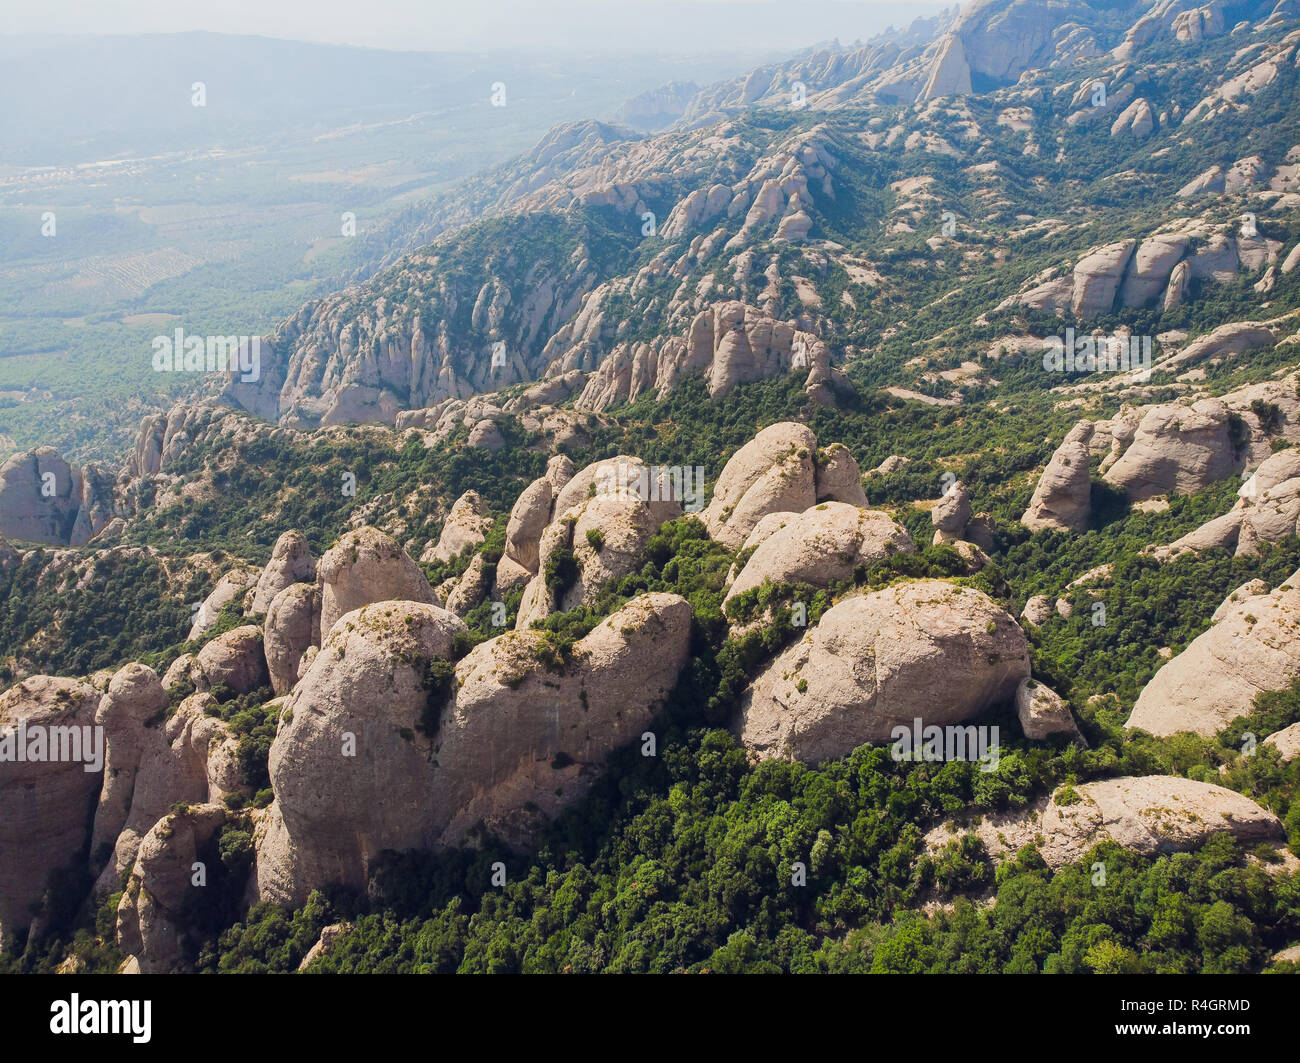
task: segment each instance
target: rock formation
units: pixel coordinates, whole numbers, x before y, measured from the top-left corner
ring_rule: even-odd
[[[1103,780],[1057,790],[1047,802],[1040,802],[1029,811],[989,816],[968,831],[981,839],[990,855],[999,860],[1012,857],[1025,845],[1036,845],[1045,862],[1052,870],[1081,859],[1093,846],[1106,840],[1149,856],[1190,849],[1216,833],[1228,833],[1244,844],[1285,841],[1285,832],[1276,817],[1243,795],[1219,786],[1171,776],[1158,775]],[[927,849],[938,849],[960,833],[943,824],[926,835]]]
[[[0,946],[31,923],[30,906],[42,899],[49,876],[82,860],[89,834],[91,808],[103,778],[102,733],[99,738],[100,763],[94,761],[97,738],[92,734],[101,694],[85,681],[47,676],[33,676],[0,693],[0,785],[0,848],[6,856],[0,863]],[[80,750],[81,759],[17,759],[16,745],[26,735],[20,725],[49,744],[56,741],[54,728],[66,729],[57,740],[61,748]]]
[[[568,660],[548,663],[544,634],[513,631],[478,646],[456,666],[453,687],[436,696],[426,673],[431,661],[448,659],[460,620],[438,608],[404,601],[370,605],[341,619],[290,699],[270,755],[276,801],[257,835],[257,884],[262,899],[301,902],[310,890],[333,882],[360,887],[379,852],[459,844],[479,825],[515,844],[533,833],[543,821],[587,790],[609,752],[641,735],[686,662],[691,622],[690,605],[675,595],[653,594],[637,597],[578,642]]]
[[[1207,631],[1198,636],[1183,652],[1163,666],[1142,691],[1126,726],[1161,736],[1187,731],[1209,736],[1226,727],[1235,717],[1249,714],[1255,696],[1263,691],[1284,689],[1300,671],[1300,641],[1295,637],[1300,624],[1300,571],[1269,594],[1248,596],[1223,612]]]
[[[318,568],[317,581],[321,594],[321,638],[326,637],[339,617],[367,604],[397,600],[433,603],[433,592],[420,568],[393,539],[375,528],[364,527],[343,535],[336,544],[322,556]]]
[[[1089,443],[1093,434],[1092,422],[1079,421],[1054,453],[1038,482],[1028,507],[1020,520],[1033,531],[1045,529],[1078,532],[1086,530],[1090,517],[1091,480]]]
[[[819,503],[803,513],[786,517],[779,528],[763,539],[739,573],[727,594],[727,601],[768,581],[777,584],[804,584],[820,588],[851,577],[857,565],[870,565],[897,552],[912,553],[915,548],[906,531],[884,513],[838,502]]]
[[[842,600],[822,615],[820,622],[798,643],[781,653],[754,681],[742,707],[738,728],[743,743],[763,756],[784,756],[810,763],[841,756],[865,742],[886,742],[896,724],[910,728],[915,719],[941,726],[969,721],[1000,702],[1009,701],[1029,671],[1026,637],[1013,619],[984,594],[935,580],[921,580]]]

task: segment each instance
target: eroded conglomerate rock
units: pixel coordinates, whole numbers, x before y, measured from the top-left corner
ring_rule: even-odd
[[[523,844],[545,821],[582,794],[601,773],[606,758],[614,749],[639,738],[674,685],[688,658],[692,613],[689,603],[677,595],[658,593],[637,596],[577,643],[567,665],[558,671],[543,661],[545,646],[536,632],[512,632],[479,646],[457,665],[455,697],[441,721],[436,761],[439,778],[441,844],[457,845],[479,824],[511,844]]]
[[[701,516],[712,537],[732,550],[740,547],[761,518],[767,514],[786,511],[802,512],[817,502],[814,458],[817,448],[816,436],[806,426],[792,422],[782,422],[764,429],[735,453],[725,465],[715,485],[712,500]]]
[[[306,538],[300,532],[291,530],[283,533],[277,540],[270,559],[258,579],[250,608],[252,613],[260,615],[266,614],[274,598],[286,588],[299,581],[312,581],[315,577],[315,561]]]
[[[522,630],[553,612],[594,604],[604,586],[641,568],[647,543],[663,523],[682,515],[682,503],[668,478],[637,460],[621,456],[590,465],[573,477],[558,494],[554,509],[555,517],[543,531],[538,544],[538,566],[522,597],[515,627]],[[561,581],[548,581],[547,570],[558,565]]]
[[[482,543],[494,523],[486,503],[478,493],[472,490],[464,493],[452,506],[437,543],[420,558],[425,562],[445,562]]]
[[[482,554],[475,555],[466,570],[449,591],[444,604],[448,610],[463,618],[486,598],[493,585],[493,575]]]
[[[271,813],[258,829],[258,888],[263,898],[301,902],[314,887],[331,882],[364,887],[369,865],[382,850],[428,846],[433,800],[430,739],[424,733],[432,685],[427,671],[433,661],[450,659],[455,636],[466,629],[457,616],[435,606],[409,601],[371,603],[340,618],[289,698],[270,752],[269,769],[275,800]]]
[[[639,737],[675,682],[688,654],[692,613],[688,602],[673,594],[647,594],[633,600],[576,643],[567,659],[560,659],[542,632],[510,632],[479,646],[458,663],[450,691],[429,685],[427,662],[448,658],[461,621],[436,607],[400,602],[369,606],[342,619],[291,696],[271,752],[270,767],[276,800],[258,831],[257,887],[261,899],[300,903],[313,888],[335,882],[360,887],[380,852],[460,844],[479,825],[514,844],[530,836],[548,817],[586,791],[612,750]],[[345,754],[351,734],[354,756]]]
[[[191,642],[202,637],[217,621],[222,610],[231,603],[237,603],[241,609],[250,589],[257,583],[258,577],[254,570],[238,569],[224,574],[218,581],[213,590],[195,612],[191,628],[187,638]]]
[[[1050,618],[1054,609],[1054,600],[1045,594],[1038,594],[1030,597],[1026,602],[1021,613],[1021,618],[1025,623],[1035,626],[1040,626]]]
[[[1026,678],[1018,686],[1015,693],[1015,708],[1025,737],[1035,740],[1044,740],[1060,733],[1081,741],[1082,737],[1068,706],[1058,694],[1037,680]]]
[[[1240,498],[1232,513],[1239,515],[1239,530],[1236,546],[1237,556],[1258,554],[1262,544],[1279,542],[1300,533],[1300,449],[1290,448],[1272,455],[1263,461],[1239,491]]]
[[[204,763],[172,749],[175,728],[184,728],[186,718],[177,714],[166,720],[169,699],[156,674],[146,666],[132,662],[115,673],[97,709],[96,723],[104,728],[106,751],[104,782],[95,816],[91,849],[92,865],[101,872],[95,888],[100,895],[113,892],[123,872],[133,864],[142,838],[175,801],[207,801],[210,788]],[[99,862],[106,850],[110,853],[102,867]]]
[[[1216,613],[1217,620],[1181,653],[1162,667],[1144,688],[1126,725],[1161,737],[1185,730],[1209,737],[1228,725],[1235,717],[1249,713],[1255,696],[1261,692],[1284,689],[1300,672],[1300,571],[1270,593],[1246,595],[1229,607]]]
[[[1123,490],[1133,502],[1168,493],[1191,494],[1234,472],[1242,463],[1231,436],[1228,409],[1218,399],[1201,399],[1190,405],[1173,404],[1150,407],[1143,416],[1130,444],[1104,474],[1104,480]]]
[[[1295,723],[1266,737],[1263,742],[1264,745],[1273,746],[1278,750],[1279,756],[1284,763],[1300,756],[1300,723]]]
[[[549,522],[555,493],[551,481],[546,477],[540,477],[529,485],[519,497],[511,511],[508,523],[504,559],[511,560],[531,575],[538,571],[538,546],[542,533]]]
[[[52,447],[45,446],[23,453],[15,453],[0,465],[0,535],[56,545],[82,546],[99,533],[115,514],[111,481],[102,468],[93,464],[84,468],[67,462]]]
[[[1025,526],[1034,531],[1045,529],[1077,532],[1086,530],[1090,515],[1090,496],[1091,488],[1089,443],[1093,434],[1092,422],[1080,421],[1067,435],[1061,446],[1057,448],[1040,478],[1028,507],[1021,519]]]
[[[201,804],[167,812],[149,831],[141,842],[127,885],[117,909],[118,947],[137,960],[140,973],[175,973],[187,969],[186,946],[186,905],[204,903],[196,894],[207,886],[194,883],[195,864],[202,850],[226,821],[227,811],[222,804]]]
[[[778,584],[802,583],[821,588],[850,577],[857,565],[870,565],[895,553],[913,553],[914,546],[906,530],[884,513],[840,502],[824,502],[800,514],[768,514],[746,541],[751,543],[767,521],[777,524],[762,540],[736,578],[727,595],[728,600],[768,581]]]
[[[818,502],[837,501],[860,507],[866,507],[868,503],[859,466],[847,447],[840,443],[835,443],[830,446],[819,450],[816,455],[815,466],[816,497]]]
[[[435,601],[432,589],[416,562],[389,536],[375,528],[366,526],[346,534],[320,559],[317,580],[321,593],[321,637],[326,637],[337,620],[345,614],[370,603],[400,600],[430,604]]]
[[[1148,856],[1191,849],[1215,833],[1229,833],[1242,843],[1283,842],[1286,834],[1278,818],[1249,799],[1223,787],[1172,776],[1147,776],[1110,779],[1057,790],[1050,799],[1037,801],[1029,811],[985,816],[979,824],[954,831],[950,825],[937,826],[926,835],[926,848],[934,851],[965,832],[977,836],[994,859],[1010,858],[1026,845],[1036,845],[1048,866],[1054,869],[1079,860],[1096,844],[1108,840]]]
[[[972,505],[968,489],[959,481],[954,481],[946,490],[930,511],[931,522],[936,529],[934,543],[949,543],[962,539],[972,514]]]
[[[237,694],[248,693],[268,684],[267,665],[263,650],[262,629],[255,625],[244,625],[213,638],[196,654],[196,664],[202,679],[200,689],[209,690],[225,687]]]
[[[743,743],[763,756],[784,756],[811,763],[844,755],[861,744],[888,740],[895,725],[947,725],[969,720],[1013,696],[1020,681],[1029,675],[1028,648],[1023,631],[1006,612],[981,592],[935,580],[922,580],[843,600],[831,608],[800,642],[781,653],[755,680],[743,704],[738,726]]]
[[[574,463],[566,455],[556,455],[549,460],[546,473],[530,484],[521,494],[512,508],[508,522],[504,552],[497,569],[494,591],[501,598],[517,587],[526,584],[539,570],[539,546],[542,535],[551,520],[557,496],[575,476]]]
[[[299,662],[309,646],[318,645],[320,640],[320,592],[314,584],[294,583],[279,592],[268,606],[263,632],[263,644],[268,675],[273,691],[278,695],[286,693],[296,682]]]
[[[30,924],[30,905],[42,897],[49,874],[81,860],[89,834],[91,810],[103,776],[102,743],[97,746],[93,728],[101,695],[90,683],[80,680],[42,675],[27,678],[0,695],[0,740],[14,744],[0,760],[0,859],[0,943]],[[21,721],[33,736],[39,729],[49,742],[52,728],[78,729],[75,747],[69,730],[57,739],[61,749],[81,752],[82,760],[17,760],[16,747],[24,732],[15,730]],[[95,764],[96,748],[102,758]]]

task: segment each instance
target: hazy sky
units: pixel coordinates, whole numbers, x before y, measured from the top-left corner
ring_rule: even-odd
[[[148,33],[202,30],[401,49],[462,50],[597,48],[613,51],[718,52],[733,48],[789,50],[837,37],[843,44],[870,36],[892,24],[901,26],[952,4],[926,0],[422,0],[118,0],[39,0],[29,3],[7,2],[0,6],[0,33]]]

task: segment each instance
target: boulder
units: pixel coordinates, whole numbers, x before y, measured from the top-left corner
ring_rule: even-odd
[[[1021,617],[1026,623],[1035,626],[1040,626],[1050,618],[1054,609],[1054,601],[1048,595],[1038,594],[1030,597],[1022,610]]]
[[[322,557],[318,569],[317,582],[321,592],[321,637],[325,637],[342,615],[371,603],[401,600],[431,604],[434,600],[433,591],[420,568],[392,538],[377,529],[367,526],[347,533]]]
[[[901,470],[911,464],[911,459],[900,455],[890,455],[867,474],[868,478],[890,475]]]
[[[181,765],[186,794],[199,794],[198,800],[220,803],[227,795],[238,793],[251,798],[252,792],[244,778],[239,755],[240,739],[231,730],[228,724],[214,713],[218,703],[209,693],[196,693],[184,699],[165,724],[164,735],[170,747],[172,758]]]
[[[553,610],[566,611],[581,605],[592,606],[605,586],[641,568],[648,542],[659,528],[666,510],[670,514],[675,503],[646,503],[633,494],[598,493],[562,512],[543,534],[539,547],[539,571],[530,582],[519,610],[516,627],[523,630]],[[547,584],[546,569],[552,558],[566,551],[572,555],[575,568],[574,579],[556,596]]]
[[[1136,240],[1128,239],[1097,249],[1078,261],[1074,268],[1073,279],[1072,309],[1076,317],[1081,320],[1110,311],[1114,305],[1119,285],[1136,245]]]
[[[1090,498],[1091,488],[1089,443],[1093,434],[1091,421],[1079,421],[1054,453],[1038,482],[1028,507],[1020,520],[1032,531],[1047,529],[1072,532],[1086,531],[1090,517]]]
[[[1141,693],[1126,725],[1161,737],[1186,730],[1208,737],[1225,728],[1235,717],[1249,714],[1254,698],[1259,692],[1285,689],[1300,672],[1300,641],[1294,637],[1300,620],[1300,571],[1269,594],[1249,596],[1217,614],[1220,619],[1157,672]]]
[[[277,539],[271,558],[258,579],[251,606],[251,612],[256,615],[265,615],[275,597],[288,586],[300,581],[312,581],[315,576],[315,560],[305,537],[300,532],[291,530],[284,533]]]
[[[196,665],[203,679],[200,689],[209,690],[224,686],[237,694],[245,694],[268,684],[269,679],[262,641],[262,628],[255,625],[246,625],[221,634],[210,641],[196,654]]]
[[[143,838],[127,885],[117,909],[117,933],[119,948],[137,959],[140,974],[180,973],[188,969],[186,918],[186,905],[202,905],[198,891],[207,887],[194,884],[194,865],[202,851],[226,820],[226,810],[221,804],[201,804],[166,813]]]
[[[1139,98],[1130,103],[1112,124],[1110,132],[1111,138],[1127,133],[1139,138],[1147,136],[1152,132],[1155,126],[1155,116],[1147,100]]]
[[[1199,552],[1210,549],[1235,549],[1239,539],[1244,513],[1240,510],[1235,510],[1213,519],[1167,546],[1157,547],[1152,553],[1161,560],[1170,559],[1186,552]]]
[[[460,845],[481,829],[516,845],[534,837],[540,825],[587,791],[612,751],[640,737],[688,659],[692,613],[689,603],[674,594],[642,594],[605,620],[560,659],[545,634],[513,631],[481,644],[456,665],[452,688],[428,688],[427,662],[448,657],[460,621],[436,607],[397,602],[366,608],[341,620],[292,696],[271,752],[271,771],[276,800],[257,834],[257,888],[260,899],[300,904],[313,889],[335,883],[361,888],[381,851]],[[348,734],[355,738],[355,757],[344,754]]]
[[[659,523],[682,516],[682,501],[665,472],[647,467],[639,458],[620,455],[593,463],[574,475],[563,487],[557,489],[552,510],[553,519],[557,520],[591,498],[599,496],[626,501],[637,501],[647,506],[652,519]]]
[[[299,662],[309,646],[318,645],[320,640],[320,592],[314,584],[294,583],[281,590],[268,606],[263,632],[263,643],[267,670],[271,687],[277,695],[287,693],[296,682]]]
[[[1163,494],[1191,494],[1240,469],[1242,459],[1234,447],[1230,434],[1228,410],[1218,399],[1202,399],[1189,405],[1175,404],[1153,406],[1143,415],[1130,445],[1104,475],[1106,481],[1123,490],[1133,502]]]
[[[532,573],[510,557],[503,555],[498,562],[496,566],[492,592],[494,600],[503,600],[516,589],[526,586],[532,577]]]
[[[802,512],[817,502],[814,458],[817,448],[815,436],[806,426],[791,422],[781,422],[762,430],[729,459],[718,478],[710,503],[703,513],[703,521],[714,539],[731,549],[739,548],[763,516],[777,512]]]
[[[253,571],[241,569],[226,573],[218,581],[213,590],[201,604],[195,613],[187,641],[194,641],[202,637],[217,621],[220,613],[230,603],[243,601],[251,587],[255,587],[258,577]]]
[[[930,519],[936,530],[935,542],[949,542],[963,537],[966,526],[972,515],[972,509],[969,492],[961,481],[954,481],[930,510]]]
[[[445,608],[462,618],[484,601],[491,589],[493,577],[488,570],[482,554],[477,554],[446,598]]]
[[[1171,271],[1163,299],[1162,307],[1163,311],[1169,311],[1181,305],[1187,300],[1191,273],[1189,264],[1185,261],[1178,263]]]
[[[483,419],[475,423],[471,429],[467,441],[467,445],[472,448],[480,448],[494,453],[505,447],[505,440],[496,421],[491,419]]]
[[[178,719],[165,720],[169,699],[156,674],[146,666],[132,662],[115,673],[97,709],[96,723],[104,728],[106,751],[104,782],[95,814],[91,843],[92,869],[100,871],[96,887],[97,896],[106,895],[116,889],[123,873],[134,864],[141,840],[175,801],[206,801],[210,791],[205,766],[192,758],[174,755],[167,729]]]
[[[50,873],[75,865],[81,858],[90,832],[90,811],[104,775],[103,736],[93,730],[101,694],[85,680],[39,675],[21,680],[0,695],[0,814],[0,849],[5,857],[0,863],[0,947],[31,923],[30,906],[42,900]],[[24,758],[33,750],[33,738],[41,734],[45,760],[17,759],[17,746],[25,737]],[[56,740],[61,750],[80,754],[80,758],[49,759]]]
[[[441,720],[439,753],[441,845],[459,845],[479,824],[511,845],[527,844],[541,825],[582,795],[602,772],[609,753],[631,741],[639,741],[688,660],[693,611],[683,597],[655,592],[639,596],[605,620],[576,644],[566,663],[548,664],[549,643],[537,632],[513,632],[479,645],[457,665],[455,698]]]
[[[471,490],[464,493],[453,505],[444,525],[438,543],[420,559],[423,563],[445,562],[482,543],[494,523],[485,502],[477,492]]]
[[[1212,359],[1227,359],[1248,351],[1261,349],[1270,351],[1276,344],[1276,339],[1268,328],[1253,322],[1229,322],[1218,327],[1192,341],[1173,358],[1162,363],[1162,368],[1189,366]]]
[[[846,503],[853,506],[864,507],[868,505],[859,467],[848,448],[842,444],[836,443],[817,451],[815,472],[816,498],[818,502],[833,501]]]
[[[847,754],[862,743],[887,741],[895,726],[956,724],[975,718],[997,703],[1009,701],[1029,671],[1027,641],[1015,621],[982,592],[936,580],[918,580],[843,600],[823,614],[819,623],[798,643],[781,653],[754,681],[744,701],[737,727],[743,744],[763,757],[782,756],[813,763]]]
[[[433,729],[427,712],[436,686],[429,670],[433,662],[450,660],[455,636],[465,630],[463,622],[442,608],[414,601],[394,600],[367,605],[343,615],[333,626],[315,659],[290,695],[269,755],[269,769],[275,800],[271,813],[258,825],[257,887],[261,898],[300,904],[315,887],[335,882],[363,888],[370,863],[385,849],[402,850],[430,844],[430,818],[435,811],[430,760],[434,745],[421,728]]]
[[[530,575],[536,573],[538,566],[538,545],[543,531],[549,522],[554,498],[554,490],[551,479],[544,476],[532,482],[520,495],[510,513],[507,529],[504,559],[510,559]]]
[[[1168,290],[1174,268],[1186,254],[1190,245],[1190,237],[1185,234],[1176,233],[1156,235],[1145,239],[1137,248],[1124,279],[1120,295],[1122,305],[1127,308],[1147,307],[1160,295]]]
[[[1263,744],[1275,747],[1278,751],[1281,761],[1285,763],[1300,756],[1300,723],[1295,723],[1268,736],[1263,740]]]
[[[1034,740],[1043,740],[1062,733],[1082,743],[1082,737],[1068,706],[1061,697],[1048,687],[1032,678],[1025,678],[1018,686],[1015,693],[1015,708],[1025,737]]]
[[[1300,474],[1279,482],[1269,483],[1268,479],[1260,479],[1260,474],[1270,462],[1266,461],[1253,479],[1243,486],[1243,491],[1249,488],[1255,493],[1242,501],[1240,530],[1236,551],[1237,556],[1252,556],[1258,554],[1262,543],[1278,543],[1287,538],[1300,534]],[[1279,458],[1290,454],[1300,459],[1300,451],[1283,451],[1274,457]],[[1287,464],[1293,464],[1296,459],[1290,458]]]
[[[1061,787],[1046,801],[1039,801],[1031,810],[983,817],[978,825],[955,832],[946,824],[927,833],[926,848],[933,852],[961,833],[971,833],[980,839],[991,856],[998,860],[1010,858],[1026,845],[1036,845],[1049,868],[1056,869],[1079,860],[1094,846],[1106,840],[1150,857],[1193,848],[1216,833],[1228,833],[1244,844],[1285,841],[1285,831],[1276,817],[1245,796],[1220,786],[1172,776],[1146,776],[1100,780],[1071,788]]]
[[[764,538],[741,570],[726,596],[729,600],[768,581],[777,584],[797,583],[820,587],[849,578],[858,565],[870,565],[895,553],[913,553],[914,546],[906,530],[884,513],[839,502],[825,502],[797,515],[786,515],[783,525]]]
[[[341,938],[353,929],[353,925],[349,923],[338,923],[323,927],[318,940],[304,956],[298,967],[299,972],[306,970],[312,962],[324,955],[328,955]]]

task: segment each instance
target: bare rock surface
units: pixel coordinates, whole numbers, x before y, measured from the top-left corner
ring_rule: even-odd
[[[41,899],[49,874],[76,863],[89,836],[91,807],[103,777],[103,763],[93,764],[95,741],[92,731],[101,694],[84,680],[39,675],[26,678],[0,695],[0,742],[10,743],[0,763],[0,849],[6,856],[0,863],[0,943],[30,923],[29,905]],[[80,751],[82,760],[17,760],[16,746],[25,732],[17,729],[21,723],[30,730],[26,750],[31,751],[31,736],[40,731],[45,737],[47,758],[51,739],[70,751]],[[56,740],[53,728],[65,729]]]
[[[222,610],[232,602],[242,604],[250,589],[254,587],[258,580],[257,574],[251,570],[237,569],[223,575],[195,613],[193,621],[187,640],[194,641],[202,637],[209,629],[215,625]]]
[[[727,600],[769,581],[776,583],[802,583],[818,587],[849,578],[858,565],[869,565],[896,553],[913,553],[914,546],[906,530],[884,513],[840,502],[825,502],[797,515],[784,515],[781,525],[764,539],[744,566],[727,594]]]
[[[137,960],[140,974],[178,973],[187,970],[185,912],[187,902],[194,903],[195,892],[207,887],[194,884],[194,867],[200,852],[226,820],[226,809],[220,804],[199,804],[166,813],[142,839],[128,883],[117,909],[117,931],[119,947]]]
[[[1028,508],[1020,520],[1033,531],[1045,529],[1078,532],[1086,530],[1090,516],[1090,498],[1091,488],[1089,443],[1093,434],[1092,422],[1080,421],[1070,432],[1054,453],[1038,482]]]
[[[262,639],[262,628],[255,625],[244,625],[217,636],[204,645],[196,656],[196,665],[202,677],[201,689],[213,689],[225,686],[238,695],[247,693],[268,684],[269,680]]]
[[[863,743],[886,741],[895,725],[912,726],[914,719],[940,726],[971,720],[999,702],[1009,701],[1029,671],[1027,642],[1014,620],[983,593],[936,580],[921,580],[842,600],[830,609],[801,641],[780,654],[754,681],[742,707],[738,728],[743,743],[763,756],[783,756],[812,763],[844,755]]]
[[[320,641],[320,591],[314,584],[294,583],[281,590],[269,605],[263,630],[263,645],[267,670],[270,684],[277,696],[288,692],[297,680],[298,665],[309,646],[318,645]]]
[[[321,593],[321,637],[325,637],[340,617],[367,604],[398,600],[432,603],[434,599],[432,589],[420,568],[391,537],[373,527],[364,527],[347,533],[320,559],[317,578]]]
[[[271,558],[258,579],[250,608],[253,614],[265,615],[275,597],[286,588],[296,582],[313,580],[315,576],[315,560],[305,537],[300,532],[291,530],[284,533],[277,539]]]
[[[713,538],[732,549],[739,547],[763,516],[777,512],[803,512],[816,502],[816,485],[814,461],[817,445],[815,435],[805,426],[791,422],[781,422],[762,430],[729,459],[718,478],[708,507],[704,510],[703,519]]]
[[[290,699],[270,755],[275,802],[258,830],[257,887],[261,899],[300,901],[314,888],[336,882],[360,887],[381,851],[459,845],[482,828],[515,845],[532,836],[543,822],[587,790],[613,749],[639,738],[674,683],[688,656],[691,621],[690,604],[675,594],[639,595],[576,643],[567,661],[555,658],[543,633],[509,632],[478,646],[458,663],[435,722],[430,723],[426,662],[449,657],[459,620],[436,607],[398,601],[369,606],[341,619]],[[355,742],[355,756],[346,755],[349,734]]]
[[[1123,490],[1134,501],[1168,493],[1190,494],[1232,473],[1242,464],[1230,439],[1228,410],[1218,399],[1201,399],[1189,405],[1174,404],[1149,407],[1142,417],[1132,441],[1119,459],[1105,472],[1104,479]]]
[[[1176,777],[1159,775],[1102,780],[1075,787],[1072,795],[1064,786],[1029,810],[986,817],[969,831],[944,824],[926,834],[926,849],[936,850],[961,833],[975,833],[995,860],[1009,858],[1025,845],[1036,844],[1045,862],[1054,869],[1082,858],[1094,845],[1107,840],[1148,856],[1185,850],[1218,833],[1229,833],[1243,843],[1283,842],[1286,834],[1276,816],[1241,794],[1219,786]]]
[[[1015,707],[1025,737],[1035,740],[1043,740],[1058,734],[1064,734],[1078,740],[1082,738],[1069,707],[1057,693],[1037,680],[1026,678],[1017,687],[1015,695]]]
[[[438,542],[421,560],[428,562],[445,562],[482,543],[493,523],[486,503],[477,492],[471,490],[464,493],[454,503],[442,529]]]
[[[1216,614],[1219,618],[1181,653],[1162,667],[1141,692],[1126,726],[1162,736],[1186,730],[1209,737],[1228,725],[1237,716],[1249,714],[1254,697],[1261,692],[1284,689],[1300,670],[1300,575],[1295,573],[1269,594],[1249,595]]]
[[[122,873],[134,863],[141,840],[175,801],[206,801],[210,791],[205,766],[188,757],[176,756],[168,730],[184,724],[184,718],[164,720],[169,700],[155,672],[143,665],[133,662],[115,673],[97,710],[96,723],[105,728],[106,754],[104,782],[95,816],[91,848],[92,862],[106,849],[112,853],[100,871],[95,891],[102,895],[114,891]]]

